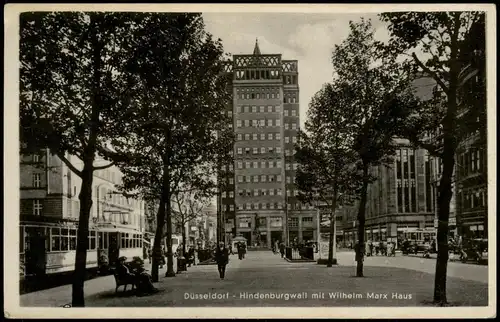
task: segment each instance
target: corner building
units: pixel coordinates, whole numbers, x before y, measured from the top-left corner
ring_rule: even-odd
[[[261,54],[257,41],[252,55],[234,55],[232,60],[226,67],[226,72],[232,73],[232,81],[233,99],[227,112],[232,117],[236,140],[234,148],[234,165],[222,166],[229,174],[221,198],[221,212],[225,220],[225,230],[227,239],[240,235],[246,238],[250,246],[271,247],[273,241],[299,241],[316,240],[318,223],[315,210],[309,206],[300,204],[296,198],[297,192],[295,185],[295,172],[297,165],[294,160],[294,149],[300,124],[299,111],[298,60],[282,60],[281,54]]]

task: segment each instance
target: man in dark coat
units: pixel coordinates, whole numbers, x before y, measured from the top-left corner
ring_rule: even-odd
[[[282,242],[279,247],[280,247],[280,249],[281,257],[283,258],[285,254],[285,244]]]
[[[221,279],[224,279],[226,266],[229,260],[229,254],[228,249],[223,245],[225,244],[221,242],[217,248],[215,254],[215,259],[217,263],[218,267],[219,274]]]

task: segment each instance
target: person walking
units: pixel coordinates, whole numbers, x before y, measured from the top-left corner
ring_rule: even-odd
[[[285,252],[285,246],[283,242],[280,244],[280,249],[281,257],[284,258]]]
[[[221,279],[224,279],[226,266],[229,260],[229,253],[227,248],[225,247],[223,242],[221,242],[217,248],[216,250],[215,257],[216,262],[217,262],[219,274]]]

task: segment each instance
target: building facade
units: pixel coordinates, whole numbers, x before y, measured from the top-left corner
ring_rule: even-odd
[[[234,147],[234,164],[223,165],[223,170],[227,173],[220,203],[225,225],[226,233],[232,232],[229,238],[240,235],[246,238],[249,245],[270,246],[273,240],[289,241],[317,240],[317,220],[316,211],[311,207],[300,204],[296,197],[297,193],[295,186],[295,172],[297,165],[294,160],[294,145],[297,141],[297,133],[300,126],[299,109],[298,62],[294,60],[282,60],[281,54],[262,55],[257,41],[252,55],[234,55],[232,61],[228,63],[226,71],[232,74],[232,85],[233,99],[226,112],[232,118],[236,141]]]
[[[56,156],[50,154],[47,150],[43,150],[39,153],[26,155],[21,155],[20,174],[20,215],[21,221],[37,221],[44,218],[67,220],[78,222],[80,206],[79,196],[81,185],[81,178],[76,175]],[[92,206],[89,220],[91,225],[96,225],[102,223],[111,224],[140,232],[144,231],[145,224],[144,217],[144,201],[128,198],[117,192],[116,186],[121,184],[122,175],[118,168],[114,166],[103,170],[94,171],[93,185]],[[67,159],[79,170],[83,164],[75,157],[67,155]],[[105,161],[95,161],[96,165],[109,163]]]

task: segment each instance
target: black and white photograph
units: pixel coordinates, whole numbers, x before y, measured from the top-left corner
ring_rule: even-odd
[[[299,318],[496,317],[496,6],[487,4],[409,5],[320,5],[316,4],[176,5],[45,5],[13,4],[5,6],[4,165],[4,316],[21,318],[64,317],[218,317]]]

